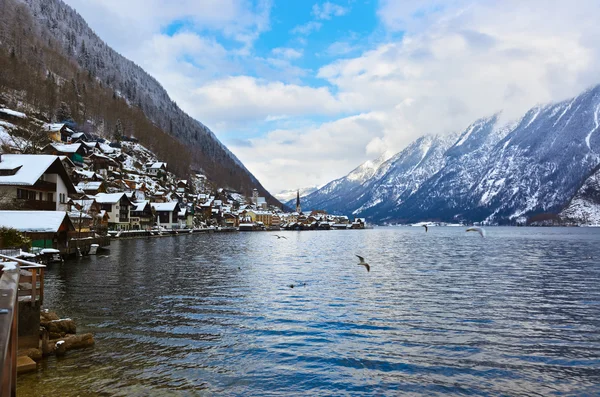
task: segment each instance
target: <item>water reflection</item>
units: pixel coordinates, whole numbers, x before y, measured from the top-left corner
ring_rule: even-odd
[[[382,228],[364,231],[288,232],[288,240],[278,240],[268,233],[179,236],[175,238],[136,240],[114,242],[109,257],[87,257],[48,269],[45,305],[77,320],[81,332],[95,332],[98,345],[94,349],[72,353],[62,360],[48,359],[45,370],[19,378],[20,395],[41,395],[38,390],[57,395],[193,395],[198,394],[263,395],[409,394],[420,395],[592,395],[600,393],[600,267],[590,256],[597,256],[600,229],[552,229],[490,228],[486,240],[457,228],[432,228],[426,235],[421,228]],[[355,254],[363,255],[372,266],[370,274],[357,265]]]

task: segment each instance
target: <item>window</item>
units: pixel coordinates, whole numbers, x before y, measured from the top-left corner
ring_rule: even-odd
[[[51,202],[55,201],[53,199],[53,193],[47,193],[47,201]]]
[[[39,201],[43,201],[43,193],[41,192],[39,192]]]
[[[64,193],[60,193],[59,195],[60,203],[63,203],[63,205],[66,201],[66,195]]]

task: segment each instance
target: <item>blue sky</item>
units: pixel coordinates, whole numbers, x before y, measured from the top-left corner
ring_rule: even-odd
[[[599,82],[598,72],[600,65],[600,24],[600,3],[596,0],[563,1],[527,0],[266,0],[67,0],[108,44],[143,67],[160,82],[184,111],[209,126],[271,192],[324,184],[342,176],[366,160],[395,153],[422,134],[441,134],[466,128],[474,120],[500,111],[507,122],[536,104],[563,99]]]

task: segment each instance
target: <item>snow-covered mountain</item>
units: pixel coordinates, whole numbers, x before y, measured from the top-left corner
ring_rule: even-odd
[[[274,195],[280,202],[284,203],[288,203],[293,202],[295,207],[295,201],[298,191],[301,197],[303,197],[308,195],[318,190],[318,186],[310,186],[312,187],[307,187],[299,189],[293,189],[280,191],[280,192]]]
[[[359,187],[371,178],[389,157],[389,153],[385,153],[374,160],[368,160],[353,170],[344,177],[333,181],[327,184],[313,193],[303,197],[301,201],[303,208],[336,208],[340,211],[344,197],[348,195],[354,189]],[[295,198],[286,202],[286,206],[295,207]]]
[[[348,183],[350,175],[332,182],[303,200],[303,208],[322,209],[365,217],[377,222],[415,222],[420,220],[510,222],[522,221],[531,215],[543,213],[559,213],[581,187],[588,176],[600,163],[600,84],[569,100],[533,108],[519,121],[504,126],[496,115],[478,120],[461,133],[442,136],[425,136],[418,139],[387,161],[383,162],[371,176],[353,184]]]
[[[581,224],[587,224],[600,225],[600,166],[586,180],[573,198],[564,210],[560,214],[561,218],[566,219]]]

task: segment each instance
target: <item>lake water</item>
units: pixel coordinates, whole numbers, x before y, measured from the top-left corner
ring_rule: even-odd
[[[416,226],[349,231],[277,232],[288,238],[279,240],[270,232],[200,235],[112,242],[108,256],[98,255],[51,266],[47,269],[45,307],[76,320],[79,332],[93,332],[97,342],[95,348],[69,353],[65,358],[45,360],[43,370],[19,377],[19,396],[76,396],[249,395],[408,395],[445,396],[466,395],[505,396],[600,395],[600,228],[487,228],[487,238],[453,227],[431,227],[428,233]],[[365,257],[371,265],[371,273],[357,264],[356,253]]]

